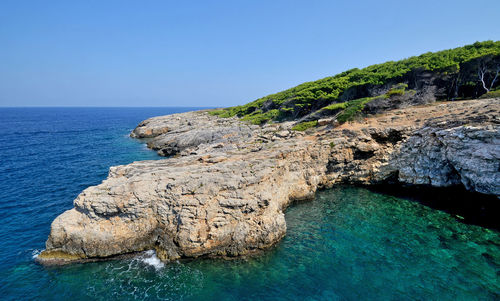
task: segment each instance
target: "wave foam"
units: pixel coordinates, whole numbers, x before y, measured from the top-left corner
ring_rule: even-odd
[[[32,258],[35,259],[39,256],[38,255],[44,250],[34,249],[32,252]]]
[[[145,251],[143,254],[142,253],[138,259],[142,262],[148,265],[152,266],[157,270],[161,269],[165,267],[165,265],[157,256],[155,251],[153,250],[147,250],[149,251]]]

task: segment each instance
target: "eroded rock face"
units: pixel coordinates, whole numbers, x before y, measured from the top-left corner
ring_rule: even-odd
[[[55,249],[71,254],[80,254],[86,257],[102,257],[155,247],[163,260],[204,255],[217,255],[232,256],[241,255],[271,246],[285,234],[286,226],[283,211],[291,200],[312,198],[321,178],[327,157],[318,158],[316,149],[307,143],[300,151],[285,151],[269,150],[255,153],[250,157],[245,155],[221,156],[210,155],[202,156],[188,156],[173,160],[145,161],[111,168],[109,176],[102,184],[86,189],[75,201],[75,208],[64,213],[53,222],[50,236],[47,245],[47,250]]]
[[[395,154],[393,159],[386,168],[398,171],[399,181],[411,184],[425,184],[438,187],[443,187],[463,184],[468,190],[500,196],[500,174],[499,170],[500,154],[500,127],[491,125],[489,126],[461,126],[443,129],[428,127],[417,131],[403,146],[399,153]]]
[[[411,184],[427,184],[435,186],[449,186],[462,184],[469,190],[500,196],[499,160],[500,156],[500,100],[482,100],[480,101],[457,102],[392,111],[385,115],[360,122],[333,127],[330,123],[305,133],[290,131],[291,124],[273,124],[262,127],[244,124],[236,119],[222,119],[203,112],[192,112],[148,119],[135,129],[131,136],[150,139],[149,145],[163,155],[177,155],[164,160],[144,161],[110,168],[109,177],[99,185],[85,189],[74,202],[75,208],[65,212],[54,220],[46,249],[39,257],[39,261],[49,263],[64,260],[68,261],[103,257],[154,248],[163,261],[183,257],[214,256],[239,256],[267,248],[281,239],[287,230],[283,212],[291,201],[313,198],[317,189],[341,183],[370,184],[393,180]]]

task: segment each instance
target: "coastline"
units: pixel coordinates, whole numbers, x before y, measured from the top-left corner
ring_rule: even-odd
[[[302,132],[292,131],[293,122],[257,126],[244,123],[236,118],[221,118],[202,112],[192,112],[152,118],[141,123],[132,133],[133,137],[150,139],[147,146],[170,158],[164,160],[139,162],[110,168],[108,179],[98,186],[87,188],[75,201],[75,208],[64,213],[53,222],[46,250],[37,260],[43,263],[64,259],[61,254],[71,255],[66,262],[73,262],[74,257],[92,259],[155,248],[160,259],[164,261],[180,258],[206,256],[239,256],[268,248],[280,240],[287,233],[283,212],[290,203],[313,198],[317,189],[326,188],[341,184],[361,184],[368,185],[395,181],[415,185],[427,184],[432,186],[443,187],[461,184],[470,190],[499,196],[498,171],[489,170],[488,160],[499,160],[488,156],[495,155],[494,142],[499,140],[498,120],[496,116],[500,116],[500,100],[489,99],[469,101],[441,103],[395,110],[354,123],[335,125],[333,120],[322,120],[319,127]],[[489,147],[489,153],[474,157],[471,152],[483,151]],[[471,163],[476,171],[467,168]],[[405,167],[415,163],[413,169]]]

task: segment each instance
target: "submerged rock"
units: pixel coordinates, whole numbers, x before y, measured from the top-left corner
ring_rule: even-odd
[[[270,124],[263,127],[245,124],[235,118],[225,119],[212,116],[206,112],[192,112],[152,118],[141,123],[132,133],[133,138],[149,138],[148,145],[163,155],[174,156],[163,160],[135,162],[127,165],[111,167],[108,178],[99,185],[87,188],[74,201],[74,207],[54,219],[45,250],[37,259],[44,263],[65,260],[69,261],[106,257],[155,248],[160,259],[165,261],[185,257],[212,256],[242,256],[270,247],[286,234],[284,211],[291,201],[312,199],[317,189],[341,183],[371,184],[392,181],[411,184],[423,184],[441,187],[463,185],[469,190],[500,196],[499,164],[500,160],[500,100],[489,100],[454,102],[398,110],[360,122],[334,127],[328,122],[307,134],[290,130],[292,123]]]

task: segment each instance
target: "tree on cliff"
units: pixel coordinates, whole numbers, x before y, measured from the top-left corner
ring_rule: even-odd
[[[489,57],[489,59],[485,58],[480,60],[477,67],[478,71],[478,78],[481,83],[483,88],[488,92],[493,89],[496,82],[500,73],[500,63],[495,61]],[[489,84],[488,86],[488,82],[490,82]]]

